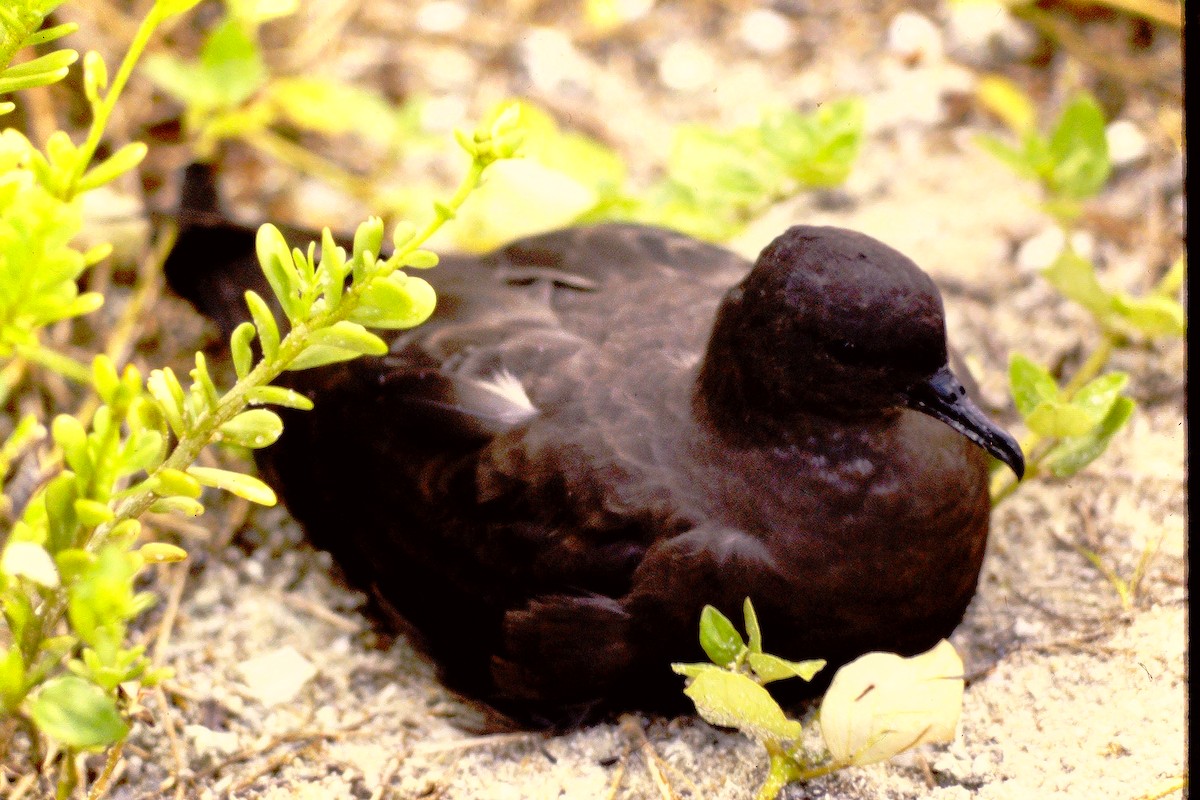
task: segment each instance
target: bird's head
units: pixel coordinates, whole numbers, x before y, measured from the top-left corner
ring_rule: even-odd
[[[783,424],[796,413],[814,413],[837,418],[878,415],[891,409],[910,408],[942,420],[1022,475],[1025,464],[1018,444],[974,404],[949,366],[942,299],[932,280],[906,256],[867,235],[834,227],[794,226],[768,244],[745,279],[727,293],[719,309],[701,375],[700,393],[720,424],[750,426],[769,419]]]

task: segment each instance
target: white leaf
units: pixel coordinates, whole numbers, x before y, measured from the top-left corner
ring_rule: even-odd
[[[820,723],[823,736],[834,761],[841,764],[863,765],[885,760],[920,743],[952,741],[961,714],[964,686],[962,661],[952,646],[944,640],[925,653],[909,658],[887,653],[869,653],[842,667],[835,675],[821,705]]]

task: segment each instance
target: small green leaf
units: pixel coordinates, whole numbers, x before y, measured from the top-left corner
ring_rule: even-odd
[[[1104,184],[1110,174],[1110,166],[1103,112],[1094,98],[1085,92],[1076,95],[1064,110],[1049,140],[1053,168],[1048,178],[1048,186],[1053,193],[1076,199],[1083,199],[1095,195]]]
[[[1153,294],[1143,297],[1133,297],[1121,292],[1112,297],[1112,305],[1114,312],[1130,325],[1146,336],[1180,337],[1186,332],[1184,308],[1176,299],[1159,294]]]
[[[1095,426],[1096,421],[1092,414],[1070,403],[1056,402],[1044,402],[1025,418],[1026,423],[1030,429],[1041,436],[1059,438],[1081,436],[1090,431]]]
[[[308,340],[311,345],[343,349],[366,355],[380,356],[388,353],[388,346],[382,339],[366,330],[361,324],[348,321],[340,321],[331,326],[313,331]]]
[[[77,185],[77,191],[84,192],[97,188],[113,180],[138,166],[144,159],[148,151],[147,146],[140,142],[132,142],[122,147],[106,159],[85,173]]]
[[[380,255],[385,229],[381,217],[372,217],[359,225],[356,229],[353,241],[353,258],[358,259],[368,252],[377,259]]]
[[[827,663],[823,660],[809,660],[801,662],[795,662],[786,660],[773,655],[760,652],[751,652],[747,658],[749,665],[759,679],[764,683],[795,677],[800,678],[805,681],[810,681]]]
[[[978,80],[976,87],[976,96],[981,105],[1001,119],[1011,131],[1019,136],[1034,128],[1036,121],[1036,111],[1033,102],[1027,93],[1013,81],[1000,75],[985,75]]]
[[[1009,370],[1010,390],[1018,411],[1024,417],[1028,417],[1040,404],[1057,401],[1060,395],[1060,390],[1050,373],[1022,354],[1014,353],[1011,358]]]
[[[113,511],[109,508],[108,504],[86,498],[80,498],[75,501],[74,505],[77,517],[82,525],[92,527],[111,521],[114,517]]]
[[[251,344],[256,335],[256,328],[251,322],[243,322],[236,327],[230,337],[231,353],[238,379],[244,379],[253,367],[253,355]]]
[[[140,547],[137,552],[144,559],[145,563],[176,563],[187,559],[188,555],[187,551],[182,548],[168,543],[158,542],[151,542]]]
[[[778,704],[764,688],[745,675],[721,670],[707,670],[697,675],[685,690],[685,694],[692,699],[700,716],[712,725],[735,728],[759,742],[779,743],[798,739],[802,732],[801,723],[787,718]]]
[[[50,679],[42,687],[31,704],[30,711],[31,717],[40,731],[65,746],[74,749],[93,749],[111,745],[123,739],[130,729],[122,718],[113,699],[97,686],[81,678],[69,675]]]
[[[268,446],[276,441],[283,432],[283,423],[275,413],[266,409],[252,409],[239,414],[219,428],[220,440],[235,445],[257,449]]]
[[[74,416],[63,414],[58,416],[53,420],[51,428],[53,438],[61,449],[68,464],[78,473],[84,473],[90,469],[91,459],[88,453],[87,442],[87,434],[83,426]]]
[[[439,263],[439,257],[434,253],[430,251],[417,249],[411,252],[401,258],[399,266],[420,269],[426,269],[434,267]]]
[[[197,499],[201,496],[202,490],[201,484],[193,477],[182,471],[168,468],[160,471],[155,475],[154,492],[165,496],[178,495],[193,499]]]
[[[1106,449],[1113,436],[1127,423],[1137,405],[1130,398],[1121,396],[1117,398],[1101,423],[1082,437],[1067,440],[1059,443],[1045,455],[1044,467],[1057,477],[1070,477],[1099,457]]]
[[[436,295],[431,285],[422,279],[395,272],[386,279],[374,281],[364,292],[359,306],[350,315],[349,320],[373,328],[390,329],[407,329],[425,322],[432,314],[436,305]]]
[[[1069,249],[1065,249],[1051,265],[1042,270],[1042,275],[1064,296],[1079,303],[1102,322],[1112,311],[1112,296],[1099,284],[1093,263]]]
[[[1082,387],[1076,392],[1071,401],[1072,405],[1082,410],[1090,416],[1094,424],[1098,424],[1109,412],[1118,396],[1128,383],[1128,374],[1121,372],[1112,372],[1095,378]]]
[[[312,401],[302,394],[290,389],[274,386],[264,386],[251,389],[247,394],[247,399],[250,404],[272,404],[300,410],[310,410],[314,407]]]
[[[273,359],[277,353],[280,341],[280,333],[274,317],[269,306],[263,298],[253,291],[247,291],[244,296],[255,326],[263,352],[264,358]]]
[[[341,348],[318,345],[313,345],[308,347],[286,367],[286,371],[296,371],[350,360],[360,357],[361,353]]]
[[[203,504],[193,498],[178,496],[166,496],[156,500],[150,505],[150,510],[155,513],[177,513],[193,517],[201,516],[205,510]]]
[[[702,647],[713,663],[723,666],[731,664],[740,654],[745,647],[745,643],[730,620],[712,605],[706,605],[701,614],[699,639]]]
[[[277,501],[276,495],[265,483],[251,476],[226,470],[196,466],[192,466],[187,469],[188,473],[203,485],[221,489],[260,505],[273,506]]]
[[[763,651],[761,630],[758,621],[756,613],[750,598],[746,596],[743,606],[743,612],[745,627],[748,638],[748,647],[751,653],[762,653]]]
[[[257,232],[256,241],[257,256],[263,272],[289,320],[296,320],[299,315],[299,277],[295,269],[292,254],[283,235],[275,226],[268,223],[261,226]],[[252,305],[251,310],[257,324],[258,318]],[[260,324],[260,336],[264,335]],[[250,302],[250,291],[246,300]]]

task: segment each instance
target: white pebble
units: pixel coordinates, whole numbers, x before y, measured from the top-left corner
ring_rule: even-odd
[[[536,88],[550,92],[560,90],[564,85],[571,84],[581,87],[587,87],[590,77],[588,65],[566,33],[557,29],[543,27],[532,29],[521,43],[522,60],[531,80]]]
[[[908,63],[934,63],[942,60],[944,51],[941,31],[930,19],[916,12],[906,10],[899,12],[892,20],[887,30],[886,45],[889,51]]]
[[[793,31],[790,21],[782,15],[769,9],[755,9],[743,15],[738,26],[739,37],[745,46],[761,55],[775,55],[785,50],[793,41]]]
[[[1066,243],[1063,232],[1058,226],[1049,226],[1020,244],[1016,256],[1016,262],[1019,269],[1028,272],[1040,270],[1054,262],[1063,251]],[[1095,238],[1087,231],[1077,231],[1072,234],[1070,241],[1071,247],[1074,252],[1086,259],[1091,259],[1095,253]]]
[[[1106,136],[1110,161],[1114,167],[1121,167],[1131,165],[1146,157],[1149,152],[1149,144],[1147,138],[1137,127],[1134,123],[1126,119],[1118,119],[1109,124],[1106,129]]]
[[[993,66],[997,61],[1023,58],[1031,53],[1037,42],[1037,38],[1033,30],[1015,19],[1001,0],[974,0],[970,2],[949,2],[945,8],[947,14],[946,35],[947,49],[957,59],[975,66]]]
[[[316,667],[289,645],[246,660],[237,665],[237,669],[250,694],[265,706],[273,706],[293,700],[301,690],[317,673]]]
[[[678,91],[693,91],[706,87],[713,81],[716,71],[716,66],[712,55],[702,46],[690,41],[680,41],[668,46],[659,64],[659,78],[666,87]]]
[[[467,22],[468,12],[463,6],[451,0],[434,0],[421,6],[416,13],[416,23],[419,28],[430,33],[450,33],[460,29]]]

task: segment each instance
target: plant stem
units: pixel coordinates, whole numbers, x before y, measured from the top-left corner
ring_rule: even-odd
[[[15,349],[22,358],[29,362],[38,364],[79,383],[88,384],[91,380],[91,369],[86,365],[68,356],[37,343],[18,345]]]
[[[104,769],[91,788],[88,793],[88,800],[100,800],[107,792],[108,783],[120,759],[126,739],[121,739],[109,749]]]
[[[160,5],[155,3],[140,24],[115,76],[101,102],[93,107],[93,117],[87,137],[77,153],[78,159],[63,195],[63,200],[71,200],[77,193],[77,185],[90,163],[99,145],[113,110],[136,64],[140,58],[155,30],[164,18]]]

